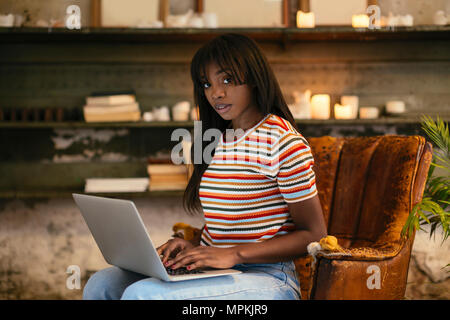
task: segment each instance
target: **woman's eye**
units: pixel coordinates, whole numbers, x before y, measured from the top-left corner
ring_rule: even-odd
[[[225,85],[226,84],[231,84],[232,82],[232,78],[230,77],[226,78],[224,80]]]
[[[201,86],[205,89],[209,88],[210,86],[210,84],[206,82],[204,83],[202,83]]]

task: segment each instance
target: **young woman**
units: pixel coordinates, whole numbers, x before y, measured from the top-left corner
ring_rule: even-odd
[[[265,57],[255,42],[249,38],[238,34],[224,34],[212,40],[199,49],[191,62],[191,75],[194,85],[194,98],[198,107],[203,132],[214,127],[222,132],[210,162],[194,163],[194,170],[184,195],[185,208],[190,212],[203,212],[206,224],[199,235],[190,241],[175,237],[157,249],[165,266],[175,269],[182,267],[192,270],[199,268],[235,268],[241,270],[242,274],[169,283],[112,267],[98,272],[90,278],[84,290],[84,299],[300,299],[300,287],[292,260],[307,252],[307,245],[327,235],[312,168],[314,163],[309,145],[300,133],[283,97],[278,83]],[[210,141],[201,141],[203,150]],[[231,132],[242,134],[226,134]]]

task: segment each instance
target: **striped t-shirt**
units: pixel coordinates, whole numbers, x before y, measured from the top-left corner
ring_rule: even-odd
[[[276,115],[268,114],[257,124],[248,130],[235,141],[224,139],[225,132],[220,138],[211,161],[202,177],[199,190],[199,196],[202,206],[206,223],[201,238],[201,244],[209,246],[228,247],[240,244],[263,241],[295,230],[295,226],[289,212],[287,202],[296,202],[310,198],[317,194],[315,175],[312,169],[314,161],[308,142],[288,121]]]

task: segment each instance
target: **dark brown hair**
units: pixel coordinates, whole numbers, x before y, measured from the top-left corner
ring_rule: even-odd
[[[219,36],[209,41],[196,52],[191,63],[191,74],[194,90],[194,102],[199,108],[199,119],[202,124],[201,136],[194,138],[191,153],[191,159],[195,167],[184,194],[183,203],[185,209],[192,214],[201,211],[201,204],[199,198],[199,189],[201,177],[209,165],[202,160],[201,164],[194,164],[194,144],[201,144],[201,151],[211,142],[202,140],[204,132],[211,128],[216,128],[223,132],[230,125],[231,121],[223,119],[212,107],[207,100],[202,84],[206,76],[206,67],[211,63],[215,63],[223,70],[230,70],[236,84],[247,84],[252,90],[253,98],[259,110],[264,116],[270,113],[277,115],[287,120],[298,130],[297,126],[284,98],[277,80],[264,54],[255,41],[243,35],[232,33],[228,33]]]

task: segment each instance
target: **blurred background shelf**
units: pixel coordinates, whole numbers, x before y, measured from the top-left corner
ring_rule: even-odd
[[[233,32],[249,35],[256,40],[285,42],[290,41],[363,41],[388,40],[440,40],[450,39],[450,26],[426,26],[400,27],[390,28],[384,27],[377,30],[363,29],[356,29],[350,26],[323,26],[312,28],[215,28],[134,28],[83,28],[79,30],[70,30],[66,28],[10,27],[0,27],[0,42],[17,42],[66,41],[116,41],[139,42],[180,42],[205,41],[213,38],[222,33]]]
[[[71,198],[73,193],[77,193],[86,194],[81,190],[59,190],[37,191],[39,190],[16,191],[0,190],[0,199],[36,199],[67,198]],[[107,197],[120,198],[124,199],[135,198],[158,197],[179,197],[183,196],[184,191],[146,191],[148,192],[108,193],[88,193],[88,195]]]
[[[166,122],[156,121],[144,122],[146,121],[130,122],[89,122],[91,123],[83,122],[24,122],[18,121],[16,122],[0,121],[0,129],[15,128],[34,129],[45,128],[43,129],[56,128],[139,128],[177,128],[181,127],[186,128],[194,128],[194,121],[170,121]],[[347,120],[335,119],[322,120],[312,119],[297,119],[296,123],[300,125],[355,125],[388,124],[416,124],[420,123],[420,115],[406,117],[402,116],[396,117],[383,117],[376,119],[351,119]],[[440,115],[445,122],[449,122],[450,118],[450,114],[448,115]]]
[[[154,128],[152,127],[159,128],[194,127],[194,121],[176,121],[164,122],[156,121],[146,122],[142,121],[136,122],[69,122],[12,122],[3,121],[5,122],[0,122],[0,128],[69,128],[106,128],[104,127],[129,128],[135,127],[138,128],[147,128],[145,127]]]

